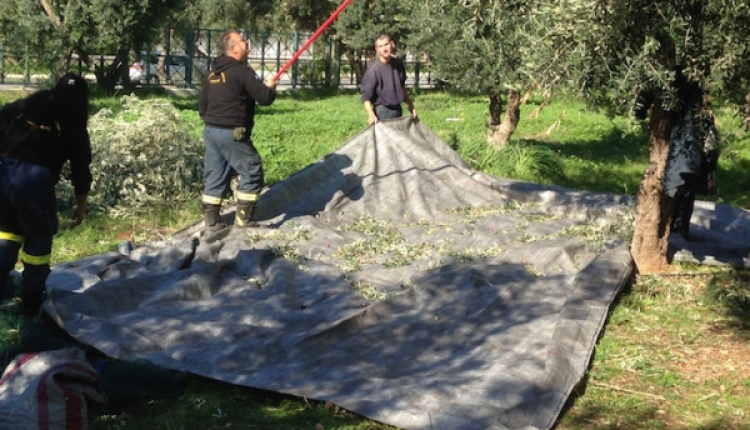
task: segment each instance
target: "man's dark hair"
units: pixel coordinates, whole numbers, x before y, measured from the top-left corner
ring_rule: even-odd
[[[378,41],[382,40],[387,39],[390,41],[392,40],[390,36],[387,34],[379,34],[375,39],[374,43],[377,44]]]

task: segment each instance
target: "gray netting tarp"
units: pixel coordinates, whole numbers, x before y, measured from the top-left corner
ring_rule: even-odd
[[[497,178],[474,171],[422,123],[405,118],[372,125],[332,153],[270,189],[261,197],[256,215],[265,228],[244,230],[232,228],[213,235],[200,235],[200,223],[163,242],[130,247],[55,267],[48,282],[51,290],[45,309],[68,333],[108,355],[120,359],[147,359],[159,365],[231,383],[331,402],[361,415],[407,429],[551,429],[575,385],[582,380],[609,308],[633,270],[625,236],[632,226],[631,197],[581,192]]]
[[[704,201],[696,201],[691,220],[689,240],[679,235],[671,235],[669,257],[677,261],[685,261],[699,264],[712,265],[730,266],[740,269],[750,269],[750,214],[747,210],[729,205]]]

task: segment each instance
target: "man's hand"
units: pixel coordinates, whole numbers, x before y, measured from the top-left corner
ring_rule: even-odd
[[[367,122],[368,126],[375,124],[379,121],[374,108],[373,104],[369,101],[364,101],[363,105],[367,114]]]
[[[86,215],[87,199],[88,195],[80,195],[76,196],[77,206],[73,214],[72,219],[72,223],[71,228],[80,225],[84,220]]]
[[[417,111],[413,105],[410,107],[410,111],[413,119],[417,120],[418,118],[418,116]]]
[[[272,78],[268,78],[265,82],[265,86],[271,89],[275,89],[277,84],[277,82],[276,80]]]

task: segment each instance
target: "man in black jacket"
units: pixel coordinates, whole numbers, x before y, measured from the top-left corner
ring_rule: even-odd
[[[276,99],[276,82],[271,78],[264,84],[254,70],[245,63],[249,52],[248,43],[238,31],[230,30],[220,36],[219,47],[223,55],[216,59],[212,70],[202,88],[199,103],[199,113],[205,124],[203,135],[205,143],[204,175],[205,183],[201,201],[205,217],[205,224],[207,229],[219,229],[225,226],[220,215],[222,201],[229,191],[232,174],[239,173],[239,181],[236,192],[237,202],[235,220],[236,226],[253,226],[257,224],[252,218],[254,208],[264,184],[264,176],[261,158],[251,140],[256,104],[268,106]]]
[[[40,91],[3,107],[0,111],[0,205],[0,286],[4,289],[9,273],[14,267],[19,257],[23,265],[21,315],[32,316],[38,312],[45,296],[47,278],[49,274],[53,235],[58,231],[57,206],[55,190],[63,165],[69,161],[77,205],[73,217],[73,226],[84,221],[88,195],[92,181],[90,169],[91,149],[87,128],[88,110],[88,85],[80,76],[68,73],[60,79],[53,89]]]

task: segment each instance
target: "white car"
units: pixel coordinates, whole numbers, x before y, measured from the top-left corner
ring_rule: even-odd
[[[160,81],[158,73],[158,64],[151,64],[148,69],[141,61],[130,65],[129,70],[129,78],[131,83],[136,84],[141,84],[158,85]]]

